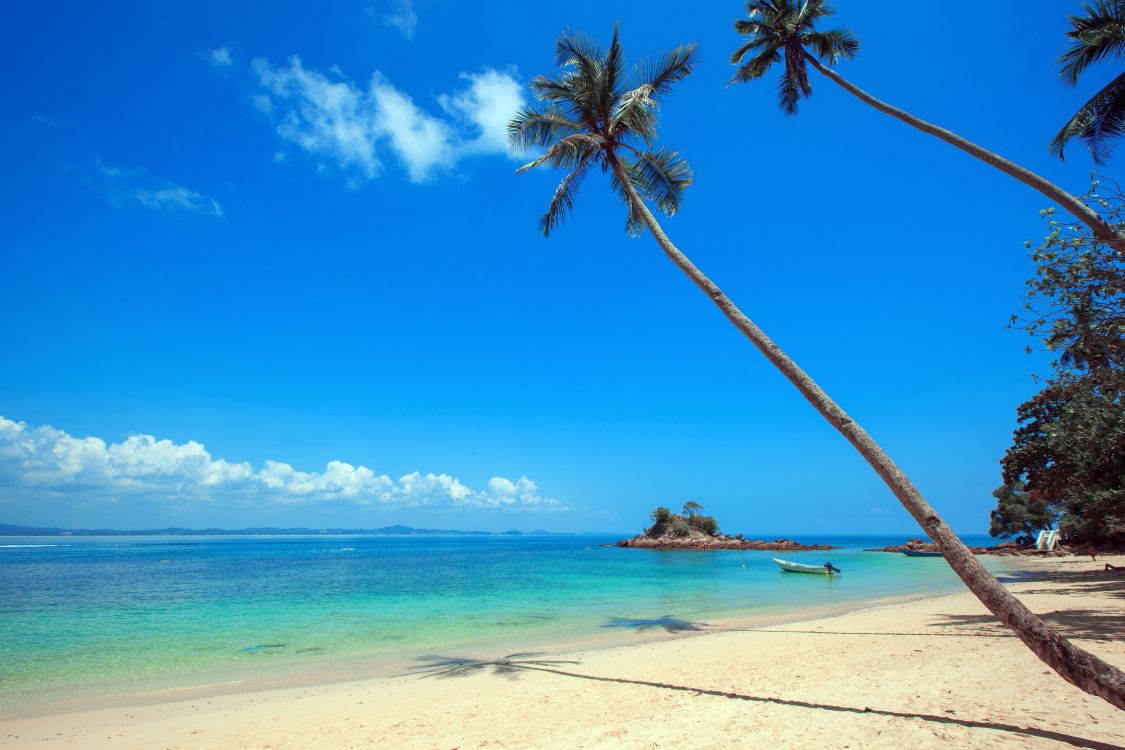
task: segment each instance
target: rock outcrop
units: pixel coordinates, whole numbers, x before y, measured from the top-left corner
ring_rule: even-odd
[[[1064,545],[1059,545],[1049,553],[1043,553],[1036,549],[1034,545],[1022,544],[1012,541],[1007,541],[991,547],[969,546],[969,550],[974,554],[981,555],[1008,556],[1042,556],[1061,557],[1082,553]],[[877,552],[901,552],[905,550],[924,552],[939,552],[937,545],[918,538],[911,538],[904,544],[863,550]]]
[[[743,539],[741,534],[732,536],[716,533],[711,534],[688,523],[686,519],[677,515],[673,515],[664,521],[658,522],[642,534],[632,538],[618,541],[616,546],[633,548],[697,550],[719,550],[723,549],[789,551],[828,550],[836,548],[830,545],[806,545],[787,539],[777,539],[773,541]]]

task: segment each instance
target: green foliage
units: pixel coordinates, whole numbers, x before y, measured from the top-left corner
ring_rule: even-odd
[[[683,507],[683,514],[689,518],[693,517],[697,513],[702,509],[702,506],[698,503],[694,501],[687,501]]]
[[[667,507],[661,506],[652,512],[651,517],[655,524],[662,524],[667,522],[671,516],[670,510]]]
[[[1125,257],[1099,240],[1084,226],[1059,222],[1050,210],[1044,212],[1052,229],[1043,245],[1033,253],[1037,276],[1029,282],[1027,318],[1013,316],[1012,325],[1025,330],[1058,356],[1041,392],[1017,408],[1018,427],[1001,463],[1005,485],[995,492],[998,502],[991,527],[1001,534],[1034,530],[1029,527],[1057,514],[1061,530],[1076,541],[1125,541]],[[1098,183],[1085,199],[1115,227],[1121,227],[1125,199],[1118,190],[1105,198],[1095,192]]]
[[[1082,74],[1090,65],[1103,58],[1120,59],[1125,53],[1125,4],[1119,0],[1094,0],[1083,4],[1084,15],[1070,17],[1071,31],[1067,32],[1070,42],[1059,59],[1061,66],[1059,75],[1068,84],[1075,85]],[[1065,145],[1070,139],[1077,137],[1084,141],[1096,163],[1103,163],[1112,153],[1112,141],[1120,137],[1125,130],[1125,72],[1107,84],[1085,103],[1063,127],[1050,143],[1050,150],[1062,159]]]
[[[690,527],[688,521],[681,517],[677,517],[672,521],[671,528],[671,532],[673,536],[680,537],[688,536],[690,532]]]
[[[521,172],[541,166],[567,170],[538,226],[546,237],[573,211],[577,190],[593,165],[610,174],[611,186],[628,207],[627,232],[634,237],[643,231],[642,217],[631,196],[631,190],[671,217],[681,208],[684,191],[693,181],[691,168],[678,152],[664,148],[652,150],[657,138],[657,112],[662,98],[670,92],[674,84],[688,76],[697,66],[696,46],[689,43],[646,60],[627,71],[616,25],[610,46],[604,50],[586,35],[567,31],[557,40],[555,62],[560,70],[557,77],[537,76],[529,86],[540,103],[520,110],[508,125],[509,141],[514,150],[544,150],[540,156],[517,170]]]
[[[997,508],[990,513],[990,536],[1004,538],[1017,535],[1029,535],[1034,537],[1039,530],[1052,527],[1057,523],[1060,511],[1055,503],[1044,500],[1036,494],[1030,494],[1025,491],[1023,482],[1017,480],[1012,484],[1005,484],[994,490],[993,495],[997,500]]]
[[[731,63],[740,66],[729,83],[747,82],[761,78],[777,63],[784,63],[778,91],[778,107],[788,115],[796,115],[800,99],[811,97],[812,89],[808,79],[806,55],[813,55],[828,65],[834,65],[841,59],[851,59],[859,52],[860,44],[854,33],[844,27],[817,32],[816,25],[822,19],[835,14],[826,0],[751,0],[746,3],[748,18],[735,20],[734,30],[748,39],[735,50],[730,59]]]
[[[714,535],[718,530],[718,523],[714,517],[697,514],[689,517],[689,524],[693,527],[698,529],[710,535]]]

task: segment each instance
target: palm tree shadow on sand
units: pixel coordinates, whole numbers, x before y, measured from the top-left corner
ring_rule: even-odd
[[[431,677],[452,678],[481,672],[516,680],[523,671],[542,672],[576,679],[636,686],[687,693],[697,697],[715,697],[764,704],[772,704],[804,709],[855,714],[863,714],[898,719],[919,720],[933,723],[1005,732],[1020,736],[1047,739],[1073,746],[1093,750],[1125,750],[1123,746],[1077,736],[1054,730],[989,721],[980,721],[950,716],[813,702],[772,696],[760,696],[653,681],[585,674],[564,669],[560,665],[579,665],[579,660],[544,659],[542,652],[519,652],[495,659],[482,659],[451,657],[434,655],[417,657],[424,664],[411,674],[419,675],[422,679]],[[660,618],[651,622],[659,622],[667,618]]]
[[[658,618],[611,618],[601,627],[610,628],[630,629],[640,632],[651,630],[662,629],[669,633],[676,634],[686,632],[701,632],[710,626],[705,623],[688,621],[668,614]]]
[[[409,673],[420,675],[422,679],[433,677],[449,678],[469,675],[474,672],[488,672],[511,679],[518,679],[522,670],[540,669],[569,664],[581,664],[576,660],[566,660],[538,658],[546,655],[540,652],[518,652],[494,659],[478,659],[463,657],[452,657],[437,655],[417,656],[417,661],[422,662],[420,668]]]

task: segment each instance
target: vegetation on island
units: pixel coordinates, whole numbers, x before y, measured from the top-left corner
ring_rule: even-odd
[[[702,506],[693,500],[684,503],[681,514],[673,513],[667,506],[659,506],[650,514],[653,524],[635,537],[618,541],[616,546],[655,549],[681,549],[704,550],[734,549],[757,550],[821,550],[834,549],[829,545],[805,545],[788,539],[777,539],[772,541],[744,539],[742,534],[731,536],[720,533],[717,520],[711,516],[702,514]]]
[[[616,25],[608,49],[580,33],[566,32],[557,40],[554,61],[559,70],[554,77],[539,75],[529,84],[539,103],[521,110],[508,125],[511,147],[539,153],[518,172],[544,167],[567,170],[538,225],[548,237],[573,210],[579,186],[595,167],[608,176],[611,188],[626,206],[626,233],[635,238],[648,228],[662,251],[796,388],[813,407],[859,451],[934,542],[969,589],[1041,659],[1065,679],[1125,710],[1125,673],[1069,641],[1020,602],[986,570],[882,448],[672,242],[648,207],[650,203],[668,217],[680,211],[685,190],[693,183],[693,171],[678,151],[657,146],[657,110],[676,84],[692,73],[698,63],[696,44],[683,45],[627,70]],[[858,53],[859,41],[849,29],[816,30],[817,24],[834,13],[824,0],[751,0],[746,5],[748,17],[737,21],[734,29],[746,38],[731,58],[739,67],[734,81],[749,81],[762,77],[776,63],[784,64],[779,99],[782,110],[795,114],[798,102],[812,93],[806,67],[810,66],[870,106],[952,145],[1037,190],[1070,213],[1117,252],[1125,252],[1125,235],[1075,196],[1026,169],[951,132],[879,100],[847,81],[830,68]]]
[[[1024,330],[1056,355],[1041,391],[1016,409],[1019,425],[1001,462],[1004,483],[993,492],[998,505],[991,515],[990,533],[994,536],[1030,535],[1057,525],[1072,545],[1125,546],[1125,293],[1125,256],[1093,235],[1087,227],[1056,219],[1053,209],[1043,211],[1050,229],[1045,241],[1031,253],[1037,273],[1028,283],[1027,301],[1022,315],[1012,315],[1011,326]],[[1124,224],[1125,197],[1117,186],[1096,181],[1085,199],[1115,225]]]
[[[673,515],[668,508],[663,506],[658,507],[651,515],[655,527],[667,527],[673,536],[686,537],[695,529],[710,536],[716,535],[720,531],[716,519],[711,516],[701,514],[702,506],[694,501],[689,501],[684,504],[681,515]]]

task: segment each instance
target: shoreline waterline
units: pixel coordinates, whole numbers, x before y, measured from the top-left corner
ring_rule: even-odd
[[[46,582],[70,575],[79,586],[34,592],[35,574],[23,582],[25,591],[46,598],[34,607],[8,599],[0,632],[1,669],[19,679],[0,682],[5,718],[47,715],[109,705],[131,705],[386,677],[417,671],[427,657],[492,660],[517,652],[571,653],[799,621],[956,592],[962,586],[942,560],[917,561],[856,549],[874,538],[851,539],[852,549],[808,554],[832,557],[846,572],[838,581],[779,573],[766,552],[666,552],[593,547],[597,537],[535,540],[286,540],[77,542],[64,549],[6,548],[0,562],[0,587],[17,588],[18,571],[44,569]],[[238,587],[260,586],[269,590],[251,598]],[[263,565],[267,577],[244,573]],[[69,627],[62,637],[50,630]]]
[[[425,676],[433,672],[418,660],[423,654],[404,654],[394,662],[374,657],[367,663],[354,659],[342,660],[338,663],[298,664],[278,664],[272,669],[284,674],[251,674],[243,678],[214,676],[215,681],[204,684],[174,684],[136,692],[112,693],[79,698],[49,699],[39,703],[26,704],[17,712],[0,711],[0,721],[51,716],[111,708],[125,708],[293,689],[333,686],[356,682]],[[614,637],[607,634],[603,638],[543,643],[481,643],[458,655],[466,660],[499,661],[511,655],[531,655],[552,659],[683,639],[688,639],[817,621],[917,602],[955,597],[964,592],[937,592],[852,602],[837,607],[806,610],[745,618],[716,619],[708,623],[694,623],[699,629]]]
[[[248,683],[212,698],[170,693],[142,706],[136,696],[118,696],[117,707],[70,706],[68,712],[2,721],[4,736],[12,748],[76,747],[88,750],[166,747],[218,747],[246,750],[268,747],[334,748],[535,747],[741,747],[745,746],[1050,748],[1068,746],[1116,749],[1125,733],[1125,717],[1111,705],[1072,686],[1044,667],[1014,634],[995,620],[970,592],[880,603],[829,617],[798,618],[794,623],[708,631],[627,646],[550,654],[488,654],[497,661],[439,665],[431,680],[412,675],[256,690]],[[1062,627],[1066,635],[1097,655],[1119,665],[1122,658],[1117,639],[1123,580],[1106,576],[1089,559],[1021,559],[1004,583],[1029,607]]]

